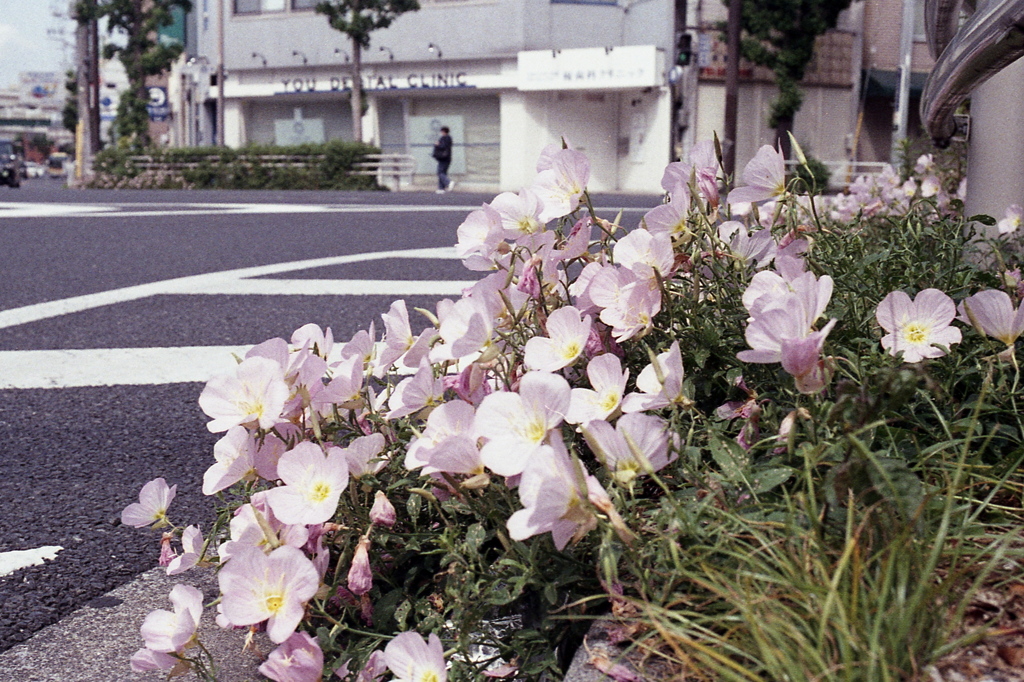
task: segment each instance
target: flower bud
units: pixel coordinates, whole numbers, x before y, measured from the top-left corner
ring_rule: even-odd
[[[396,510],[385,494],[381,491],[376,491],[375,500],[369,514],[370,519],[373,524],[390,528],[396,523]]]
[[[357,595],[367,594],[372,587],[372,572],[369,560],[368,551],[370,542],[368,537],[364,536],[360,540],[357,546],[347,578],[348,590]]]

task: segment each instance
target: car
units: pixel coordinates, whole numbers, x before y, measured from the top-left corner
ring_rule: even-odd
[[[6,184],[12,188],[20,187],[22,168],[22,163],[19,155],[15,153],[13,142],[0,139],[0,184]]]
[[[47,173],[46,167],[42,164],[30,161],[26,161],[24,165],[24,177],[29,178],[37,178],[44,177]]]

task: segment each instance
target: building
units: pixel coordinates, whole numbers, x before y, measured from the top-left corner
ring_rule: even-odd
[[[373,32],[371,46],[361,54],[366,104],[364,139],[388,151],[415,155],[422,186],[432,183],[431,149],[441,125],[449,126],[456,142],[451,172],[463,187],[513,191],[531,182],[540,149],[563,140],[587,153],[592,162],[592,188],[601,191],[650,191],[658,189],[663,167],[721,128],[724,114],[724,49],[715,26],[726,17],[722,2],[686,2],[682,0],[421,0],[422,10],[399,17],[391,27]],[[169,137],[173,145],[213,144],[217,138],[217,67],[221,54],[227,75],[224,82],[224,142],[232,148],[248,144],[287,144],[351,138],[352,48],[349,39],[313,10],[316,0],[223,0],[197,0],[189,20],[188,53],[171,73],[167,89],[172,108]],[[825,162],[889,161],[902,8],[901,0],[856,1],[843,15],[837,29],[819,38],[819,51],[804,81],[805,102],[795,118],[795,135],[807,151]],[[761,144],[773,144],[774,131],[766,127],[766,111],[775,91],[770,72],[742,64],[737,161],[741,168]],[[675,66],[680,34],[690,34],[696,55],[688,67]],[[931,66],[922,36],[915,48],[915,69],[924,75]],[[223,44],[217,25],[223,12]]]

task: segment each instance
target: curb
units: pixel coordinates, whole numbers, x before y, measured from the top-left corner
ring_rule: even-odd
[[[23,682],[166,682],[167,671],[136,673],[130,669],[129,658],[144,644],[138,629],[148,613],[157,608],[171,609],[168,595],[174,584],[189,584],[200,590],[208,604],[219,595],[213,570],[194,569],[185,575],[167,576],[163,568],[154,568],[138,576],[135,580],[91,601],[68,617],[39,631],[28,640],[0,654],[0,668],[5,679]],[[256,671],[263,658],[275,647],[263,633],[254,642],[259,653],[243,649],[247,629],[225,630],[215,624],[213,609],[205,609],[199,632],[203,643],[211,653],[218,667],[217,682],[266,682],[267,678]],[[581,646],[562,682],[604,682],[612,680],[590,665],[588,652]],[[337,680],[332,675],[324,680]]]

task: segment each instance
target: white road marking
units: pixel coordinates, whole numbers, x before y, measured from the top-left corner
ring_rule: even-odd
[[[250,278],[335,265],[398,258],[442,259],[457,259],[454,248],[444,247],[379,252],[330,257],[244,268],[228,271],[183,277],[90,294],[0,311],[0,329],[99,307],[160,295],[201,294],[230,292],[241,294],[253,293],[267,281],[267,290],[273,290],[275,294],[304,293],[313,288],[318,280],[254,280]],[[472,281],[455,281],[427,282],[408,281],[410,289],[417,285],[422,286],[415,293],[450,295],[472,285]],[[281,282],[288,283],[294,281],[306,283],[311,287],[305,291],[289,292],[283,287],[276,289]],[[391,293],[382,288],[398,283],[385,280],[376,283],[378,293]],[[352,292],[355,296],[371,293],[358,288]],[[326,293],[341,295],[349,293],[341,289]]]
[[[478,205],[397,205],[337,204],[262,204],[220,203],[163,204],[157,203],[59,204],[0,202],[0,218],[79,217],[117,218],[130,217],[155,217],[197,215],[282,214],[333,213],[468,213],[481,207]],[[613,214],[621,210],[625,213],[647,212],[650,208],[595,207],[599,212]],[[139,206],[168,206],[151,210],[141,210]]]
[[[37,549],[0,552],[0,577],[8,575],[19,569],[43,564],[45,560],[55,559],[57,554],[64,547],[56,546],[45,546]]]
[[[334,280],[300,279],[287,280],[281,279],[241,279],[220,283],[212,283],[204,287],[203,291],[194,293],[231,295],[373,295],[404,296],[427,295],[458,296],[475,282],[439,280]]]
[[[147,385],[192,382],[206,382],[215,375],[231,372],[236,365],[235,355],[242,358],[252,345],[238,346],[213,346],[191,347],[0,351],[0,389],[20,389],[128,385]]]

